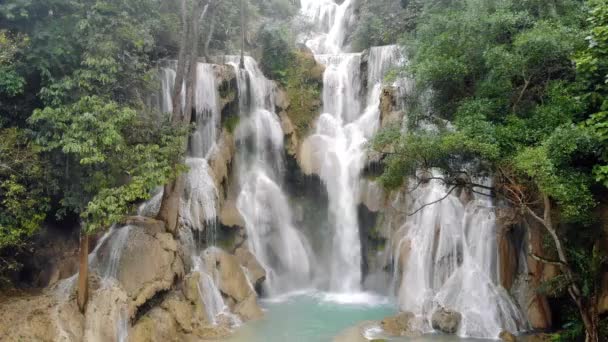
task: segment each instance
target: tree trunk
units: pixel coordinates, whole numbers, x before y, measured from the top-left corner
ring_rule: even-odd
[[[585,297],[577,284],[563,245],[552,222],[551,213],[552,204],[550,199],[547,195],[543,194],[543,198],[544,210],[542,218],[534,212],[531,208],[527,207],[528,213],[543,225],[551,237],[555,246],[558,256],[558,261],[548,261],[536,256],[537,260],[558,265],[563,274],[567,279],[570,285],[568,287],[568,293],[577,306],[585,328],[586,337],[585,342],[599,342],[598,329],[597,301],[593,294],[590,299]]]
[[[189,17],[188,14],[186,0],[181,0],[180,4],[182,20],[182,39],[180,45],[175,85],[173,93],[173,114],[172,121],[173,125],[190,124],[193,109],[194,95],[196,91],[196,74],[199,42],[200,38],[200,23],[207,12],[209,1],[204,0],[196,1],[193,11]],[[165,223],[167,231],[174,233],[177,232],[179,218],[179,209],[182,192],[183,193],[185,181],[183,175],[178,175],[175,179],[164,186],[163,194],[159,211],[157,218]],[[185,91],[185,98],[182,104],[182,95]],[[182,90],[184,82],[186,90]],[[187,151],[187,144],[183,149]]]
[[[243,69],[244,67],[244,59],[245,37],[245,29],[246,31],[245,24],[245,0],[241,0],[240,3],[240,10],[241,42],[241,47],[240,64],[240,68]]]
[[[78,280],[77,299],[77,303],[80,311],[83,313],[85,312],[88,299],[88,265],[89,243],[89,237],[86,233],[81,231],[79,254],[79,273]]]

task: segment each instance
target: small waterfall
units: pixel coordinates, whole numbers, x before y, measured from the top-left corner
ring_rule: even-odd
[[[464,337],[497,338],[502,330],[516,332],[526,329],[526,321],[519,309],[510,296],[498,283],[496,229],[496,220],[492,201],[488,196],[477,195],[470,201],[464,205],[456,195],[450,195],[438,203],[424,208],[409,218],[401,229],[402,237],[395,254],[402,271],[399,301],[402,310],[413,312],[423,318],[426,330],[431,332],[430,319],[437,308],[444,308],[462,313],[462,322],[457,334]],[[448,189],[437,180],[433,180],[414,191],[411,195],[413,200],[409,210],[415,211],[423,205],[446,197]]]
[[[342,52],[348,30],[354,25],[354,12],[356,0],[345,0],[342,4],[338,5],[332,0],[301,0],[301,13],[313,24],[317,31],[315,35],[311,39],[307,40],[306,45],[314,52],[320,54],[336,54]]]
[[[220,126],[220,115],[219,90],[217,79],[213,64],[198,63],[197,68],[197,85],[195,97],[196,117],[196,129],[191,138],[191,144],[190,149],[192,157],[207,158],[212,151],[216,143]]]
[[[317,121],[316,130],[304,143],[303,150],[304,158],[312,165],[313,171],[319,175],[327,187],[330,205],[330,221],[334,227],[329,286],[332,291],[345,292],[359,291],[361,287],[361,255],[357,208],[360,196],[360,174],[365,164],[367,152],[366,144],[378,129],[380,118],[380,98],[384,76],[390,68],[404,62],[398,46],[386,46],[370,48],[368,64],[368,83],[365,110],[361,101],[362,95],[361,54],[315,55],[318,61],[326,65],[323,94],[324,104],[324,112]]]
[[[114,227],[110,230],[113,231],[107,241],[109,253],[108,259],[106,260],[105,264],[98,266],[102,267],[102,276],[104,281],[112,281],[118,279],[118,269],[121,257],[129,236],[131,226],[126,226],[120,228]]]
[[[311,277],[311,249],[306,239],[293,225],[292,216],[287,197],[282,189],[284,173],[284,134],[278,117],[274,112],[275,84],[264,77],[256,62],[250,57],[245,57],[245,70],[239,70],[238,57],[228,56],[227,59],[237,72],[239,92],[241,96],[241,120],[236,132],[238,151],[236,164],[241,189],[237,199],[237,208],[244,219],[247,231],[249,247],[267,271],[266,290],[272,294],[308,285]]]
[[[192,272],[197,272],[199,276],[197,287],[205,312],[208,322],[214,325],[218,323],[217,318],[221,315],[225,315],[232,319],[228,306],[225,303],[219,289],[219,280],[217,276],[209,266],[211,264],[215,264],[212,259],[212,252],[217,247],[209,247],[207,250],[201,251],[201,244],[196,242],[191,229],[180,229],[180,240],[187,249],[189,255],[192,261]],[[233,323],[237,322],[232,318]]]
[[[183,225],[193,230],[204,231],[207,227],[210,239],[209,244],[215,244],[215,227],[217,219],[217,205],[219,196],[211,170],[206,159],[200,158],[187,158],[186,165],[190,168],[186,176],[185,187],[180,206],[180,215]]]

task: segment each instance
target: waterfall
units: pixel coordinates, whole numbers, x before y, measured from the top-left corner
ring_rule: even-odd
[[[203,158],[207,158],[215,145],[218,137],[218,132],[220,125],[220,114],[219,92],[217,78],[215,74],[213,64],[197,63],[197,76],[196,80],[197,84],[195,97],[196,119],[196,129],[191,137],[190,152],[193,157]]]
[[[180,202],[180,217],[184,226],[194,230],[203,231],[208,227],[208,235],[209,239],[208,244],[215,244],[215,235],[217,216],[218,193],[212,173],[206,159],[200,158],[187,158],[186,163],[189,169],[186,176],[184,193]]]
[[[409,209],[413,212],[425,204],[447,197],[436,204],[424,208],[409,218],[401,229],[401,239],[395,252],[395,257],[402,270],[399,293],[399,303],[402,310],[412,312],[423,319],[424,329],[432,331],[429,322],[434,311],[441,308],[459,312],[462,316],[462,321],[458,333],[460,337],[495,338],[504,330],[514,332],[526,329],[526,321],[519,309],[510,296],[498,283],[498,249],[496,239],[496,220],[492,200],[487,196],[476,194],[471,201],[465,204],[456,196],[448,193],[445,185],[434,179],[426,184],[421,186],[410,195],[413,200]]]
[[[363,53],[342,53],[347,29],[354,19],[354,1],[348,0],[339,5],[329,0],[303,0],[302,5],[302,13],[313,25],[317,31],[305,44],[314,52],[317,61],[325,66],[323,94],[323,112],[317,121],[314,133],[305,140],[302,147],[302,156],[309,171],[317,173],[326,185],[329,197],[330,222],[333,227],[333,238],[330,263],[329,287],[331,291],[342,292],[360,292],[362,279],[361,268],[361,245],[357,212],[360,195],[361,172],[366,162],[366,144],[378,130],[380,118],[380,98],[384,76],[389,69],[403,62],[398,46],[373,47],[369,52],[367,76],[362,71]],[[367,88],[362,82],[367,78]]]
[[[264,285],[270,295],[298,288],[310,283],[312,260],[311,249],[306,239],[294,226],[288,199],[282,188],[284,173],[284,134],[278,117],[274,112],[275,84],[266,79],[253,58],[246,56],[243,70],[239,69],[238,56],[227,56],[227,60],[236,69],[240,98],[241,119],[236,131],[238,150],[236,164],[240,189],[237,201],[237,208],[244,220],[247,232],[249,246],[267,272],[267,279]]]
[[[306,45],[314,52],[318,54],[336,54],[340,53],[345,42],[348,30],[354,23],[354,10],[356,0],[345,0],[342,4],[338,5],[332,0],[301,0],[302,7],[301,12],[313,25],[317,31],[314,36],[307,40]]]

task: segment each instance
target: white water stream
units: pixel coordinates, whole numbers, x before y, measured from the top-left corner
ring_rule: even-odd
[[[275,83],[266,79],[253,58],[245,57],[244,69],[240,69],[238,57],[228,56],[228,60],[237,72],[240,103],[240,122],[236,131],[238,151],[236,165],[240,190],[236,205],[245,222],[249,247],[266,270],[267,274],[264,286],[269,296],[311,284],[312,252],[307,240],[294,226],[292,220],[293,216],[286,195],[283,191],[284,165],[284,134],[278,117],[274,111]]]

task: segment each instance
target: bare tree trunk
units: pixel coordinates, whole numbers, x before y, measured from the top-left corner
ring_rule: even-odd
[[[240,3],[240,13],[241,35],[241,47],[240,64],[240,68],[243,69],[244,67],[244,59],[245,37],[245,29],[246,31],[245,22],[245,0],[241,0]]]
[[[89,236],[85,232],[81,231],[79,254],[79,273],[78,280],[77,299],[77,303],[80,311],[84,313],[86,309],[86,305],[88,301],[88,265],[89,243]]]

